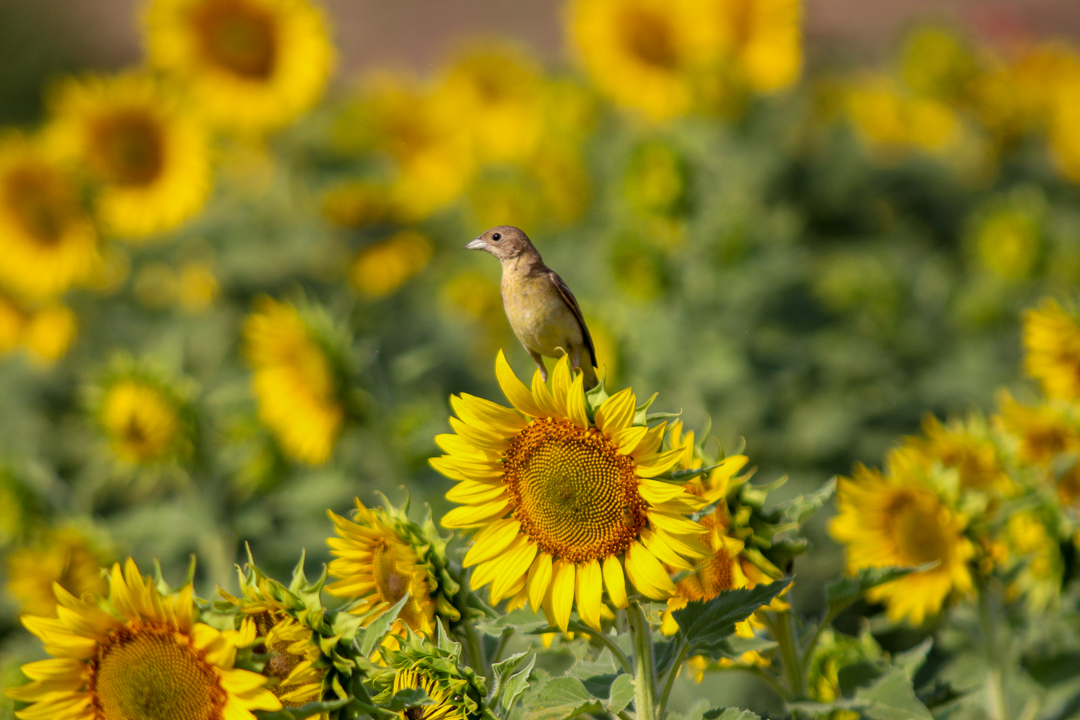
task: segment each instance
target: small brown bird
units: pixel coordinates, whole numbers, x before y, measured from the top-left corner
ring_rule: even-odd
[[[514,333],[540,370],[545,382],[547,375],[541,356],[556,358],[565,353],[569,354],[573,367],[583,370],[585,389],[593,388],[598,382],[595,371],[596,358],[594,346],[579,306],[573,294],[559,275],[545,265],[540,255],[524,232],[514,226],[498,226],[487,231],[469,243],[465,249],[484,250],[500,260],[503,269],[501,288],[504,309]]]

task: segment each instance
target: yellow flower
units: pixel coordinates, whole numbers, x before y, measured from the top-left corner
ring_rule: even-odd
[[[1023,336],[1025,351],[1024,367],[1029,376],[1039,381],[1047,397],[1076,403],[1080,401],[1080,319],[1076,314],[1065,311],[1054,299],[1046,299],[1038,309],[1028,309],[1023,316]]]
[[[450,397],[457,417],[450,421],[457,434],[440,435],[435,440],[447,454],[431,460],[432,467],[459,483],[446,497],[462,505],[443,516],[443,527],[480,530],[462,564],[475,567],[470,580],[474,589],[490,583],[492,603],[511,597],[511,608],[528,603],[535,609],[543,609],[551,622],[566,631],[576,594],[578,613],[587,625],[599,630],[605,587],[611,604],[620,608],[629,605],[625,578],[646,597],[661,601],[676,591],[663,563],[682,570],[692,570],[691,558],[707,557],[709,553],[697,540],[705,528],[685,517],[705,503],[679,486],[652,479],[676,467],[682,451],[659,452],[666,425],[650,428],[635,424],[635,399],[629,387],[608,398],[595,411],[595,421],[589,421],[581,374],[572,379],[568,358],[559,359],[552,375],[552,391],[535,373],[531,390],[517,379],[500,351],[496,364],[497,379],[514,409],[468,395]]]
[[[177,300],[181,308],[185,311],[193,314],[202,312],[209,308],[219,296],[221,292],[220,285],[213,271],[212,265],[207,262],[188,262],[181,267],[178,280]]]
[[[212,172],[208,142],[202,127],[190,117],[175,95],[168,92],[147,74],[127,74],[109,78],[91,77],[81,80],[69,80],[59,87],[54,100],[53,119],[48,132],[62,153],[78,162],[98,184],[97,213],[106,231],[129,238],[141,238],[176,228],[201,210],[210,191]]]
[[[245,352],[254,370],[253,387],[259,406],[259,419],[273,432],[285,454],[295,460],[314,465],[327,462],[343,426],[345,414],[339,399],[338,383],[330,357],[295,307],[264,297],[257,302],[255,311],[245,321],[243,332]]]
[[[108,559],[83,532],[71,527],[50,530],[38,543],[12,552],[7,559],[8,593],[21,603],[21,612],[38,616],[55,616],[57,603],[52,584],[57,584],[76,597],[80,597],[85,593],[101,594],[106,590],[101,568],[108,563]]]
[[[340,579],[325,588],[330,594],[339,597],[364,600],[351,611],[357,614],[373,613],[371,621],[409,594],[409,599],[400,612],[393,631],[395,635],[405,635],[405,624],[414,631],[428,637],[433,633],[436,602],[433,598],[435,583],[421,563],[411,544],[394,530],[384,511],[367,509],[357,498],[355,522],[329,512],[339,537],[327,539],[334,557],[328,568],[329,575]]]
[[[74,312],[66,306],[58,303],[53,303],[34,311],[29,317],[23,333],[23,343],[30,356],[41,365],[48,366],[64,356],[74,340],[77,330],[77,320]]]
[[[980,263],[989,270],[1005,280],[1020,281],[1030,276],[1039,260],[1042,242],[1039,213],[1033,208],[1024,207],[1016,202],[992,209],[979,217],[972,231],[975,247]]]
[[[802,63],[801,30],[801,0],[712,0],[713,7],[705,12],[716,12],[720,30],[720,42],[726,61],[732,68],[739,82],[755,93],[771,93],[788,87],[798,79]]]
[[[1022,405],[1014,400],[1008,392],[1001,392],[998,401],[1000,412],[993,420],[1000,429],[1016,438],[1018,445],[1017,451],[1021,463],[1043,466],[1048,464],[1060,453],[1073,452],[1080,448],[1080,425],[1071,417],[1058,408],[1045,404],[1034,407]]]
[[[861,140],[870,147],[889,156],[900,154],[912,148],[939,154],[955,146],[961,137],[961,126],[953,110],[942,102],[926,97],[907,97],[898,91],[890,79],[880,76],[868,76],[855,84],[846,94],[846,113]]]
[[[289,123],[317,102],[333,66],[334,54],[322,12],[307,0],[149,0],[145,16],[145,29],[152,66],[177,76],[186,86],[201,112],[213,123],[227,129],[255,132],[274,129]]]
[[[470,715],[464,703],[460,703],[449,687],[444,687],[436,680],[428,674],[405,668],[396,673],[391,687],[393,694],[405,689],[418,688],[423,689],[431,700],[431,704],[408,708],[402,714],[402,719],[413,720],[469,720]]]
[[[1080,96],[1080,62],[1072,74],[1056,89],[1050,121],[1048,137],[1052,156],[1064,176],[1075,183],[1080,182]]]
[[[364,295],[371,298],[379,298],[394,292],[411,277],[419,272],[426,266],[432,255],[432,243],[426,235],[414,230],[403,230],[384,241],[365,247],[354,260],[350,272],[350,278],[353,284]]]
[[[702,4],[696,0],[572,0],[568,10],[568,28],[581,59],[598,88],[620,105],[639,111],[651,121],[665,121],[690,112],[697,102],[696,79],[715,57],[719,41],[719,24],[703,16]]]
[[[969,93],[969,86],[979,71],[978,63],[967,43],[952,30],[942,26],[925,26],[916,29],[905,38],[901,61],[901,74],[907,87],[919,95],[933,98],[947,102],[965,102]]]
[[[967,563],[974,555],[974,547],[962,534],[966,521],[943,504],[935,492],[924,484],[921,478],[895,465],[886,477],[879,471],[857,465],[853,478],[840,478],[837,492],[839,513],[830,523],[829,533],[846,547],[846,563],[849,573],[866,567],[911,566],[938,561],[937,567],[924,572],[914,573],[873,589],[868,595],[869,600],[886,603],[888,616],[896,622],[905,618],[918,626],[928,616],[938,613],[951,594],[968,594],[974,587]]]
[[[163,596],[151,579],[140,576],[135,563],[129,558],[122,573],[119,564],[113,565],[109,578],[109,598],[100,605],[95,598],[83,600],[57,587],[58,618],[24,616],[21,620],[28,630],[42,640],[51,658],[22,666],[22,671],[33,682],[5,690],[9,697],[32,704],[15,715],[23,720],[94,720],[98,718],[124,718],[128,720],[160,720],[164,718],[220,718],[224,720],[254,720],[253,710],[279,710],[282,704],[264,687],[265,677],[233,667],[236,653],[235,633],[224,633],[196,620],[190,583],[173,595]]]
[[[184,459],[192,451],[180,400],[160,383],[132,375],[114,378],[106,383],[100,402],[98,418],[116,456],[124,462],[139,465],[149,465]]]
[[[1058,541],[1050,533],[1044,519],[1035,511],[1013,513],[1006,523],[1005,536],[1009,554],[1017,561],[1016,571],[1011,573],[1007,593],[1010,598],[1023,596],[1031,609],[1037,612],[1043,611],[1059,597],[1061,588],[1061,578],[1064,568]]]
[[[267,605],[256,602],[242,605],[246,617],[240,631],[243,645],[260,639],[262,646],[260,652],[269,656],[262,673],[268,678],[267,689],[275,695],[284,707],[299,707],[307,703],[320,700],[323,696],[323,681],[327,671],[325,667],[317,667],[316,663],[324,656],[314,637],[313,630],[283,611],[284,605]],[[235,599],[222,593],[230,602]]]
[[[935,417],[928,415],[922,423],[924,438],[912,437],[905,438],[903,447],[910,452],[909,456],[930,470],[936,462],[945,468],[955,469],[958,473],[960,490],[993,493],[1008,493],[1015,485],[1003,468],[997,445],[989,436],[985,421],[974,417],[965,422],[954,420],[944,425]]]
[[[60,294],[72,286],[88,280],[98,261],[98,236],[80,200],[80,191],[73,179],[45,152],[40,143],[31,143],[17,135],[0,139],[0,258],[0,284],[20,295],[34,299]]]

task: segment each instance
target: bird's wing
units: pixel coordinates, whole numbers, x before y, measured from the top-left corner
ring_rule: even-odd
[[[548,275],[550,280],[555,287],[566,304],[574,315],[578,322],[582,332],[584,343],[590,354],[590,361],[594,367],[597,367],[596,352],[588,329],[583,317],[581,310],[575,297],[566,284],[556,272],[548,269]]]

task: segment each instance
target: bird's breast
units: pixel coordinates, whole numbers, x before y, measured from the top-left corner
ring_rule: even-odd
[[[545,278],[503,278],[502,294],[507,317],[515,334],[525,347],[546,356],[555,356],[557,347],[569,351],[568,344],[581,344],[581,334],[577,320],[549,279]]]

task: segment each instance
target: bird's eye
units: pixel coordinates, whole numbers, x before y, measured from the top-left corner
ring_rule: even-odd
[[[497,232],[493,234],[492,239],[494,242],[498,242],[502,238],[501,233]]]

